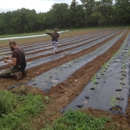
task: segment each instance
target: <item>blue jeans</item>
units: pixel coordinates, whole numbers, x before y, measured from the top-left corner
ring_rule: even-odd
[[[57,41],[53,41],[54,49],[54,53],[57,49],[58,42]]]

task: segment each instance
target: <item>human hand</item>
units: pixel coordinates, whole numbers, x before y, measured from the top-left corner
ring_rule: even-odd
[[[8,61],[5,57],[4,60],[5,63],[8,62]]]

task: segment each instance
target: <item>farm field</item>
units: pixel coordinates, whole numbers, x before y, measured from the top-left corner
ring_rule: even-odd
[[[116,28],[114,29],[102,29],[98,30],[79,33],[80,34],[76,33],[76,36],[72,35],[69,37],[63,36],[59,41],[58,47],[58,51],[54,56],[52,51],[53,47],[50,41],[47,40],[43,42],[23,44],[19,45],[24,49],[26,55],[27,65],[27,70],[26,68],[27,76],[18,82],[13,79],[4,79],[0,78],[0,84],[1,94],[9,96],[11,103],[15,98],[15,103],[18,104],[17,107],[12,103],[16,109],[18,109],[16,113],[12,110],[16,115],[9,119],[16,119],[18,113],[23,113],[23,117],[20,118],[19,126],[15,125],[10,128],[11,130],[15,128],[22,130],[30,129],[37,130],[53,130],[80,129],[81,126],[83,126],[82,121],[80,122],[80,126],[76,126],[70,121],[74,121],[73,118],[81,118],[81,120],[86,119],[86,113],[96,122],[90,122],[94,125],[89,127],[86,123],[82,129],[85,130],[86,126],[88,126],[88,129],[98,129],[129,130],[130,126],[130,103],[129,94],[130,88],[129,77],[130,72],[129,68],[130,44],[130,28]],[[11,52],[8,46],[0,47],[0,72],[10,67],[6,64],[2,60],[3,55],[11,55]],[[26,125],[26,122],[21,125],[21,122],[24,122],[24,116],[31,121],[31,126]],[[0,111],[0,122],[2,121],[2,117],[7,117],[6,116],[10,110],[7,110],[7,113],[1,113],[4,111]],[[10,120],[7,122],[2,124],[3,130],[4,130],[4,125],[9,124]],[[26,110],[24,109],[23,105],[20,105],[21,100],[25,106]],[[31,111],[31,116],[27,115]],[[99,129],[95,126],[99,124]],[[5,96],[5,101],[9,102],[8,101]],[[72,129],[68,127],[72,125]],[[33,107],[33,100],[35,101]],[[101,122],[102,126],[98,123]],[[28,104],[32,104],[29,107]],[[7,91],[4,93],[5,89]],[[7,125],[7,130],[9,127]],[[76,115],[77,117],[73,116]]]
[[[8,38],[13,39],[10,37],[22,37],[26,36],[29,38],[23,38],[15,39],[17,42],[18,43],[21,45],[22,44],[35,43],[39,43],[43,42],[48,41],[50,40],[50,36],[41,37],[43,36],[37,37],[29,37],[27,36],[38,35],[44,35],[45,33],[45,31],[41,31],[43,32],[29,33],[22,34],[18,34],[14,35],[16,34],[10,35],[1,35],[0,38],[1,38],[0,42],[0,46],[4,46],[3,47],[8,45],[8,41],[10,40],[1,40],[4,38]],[[61,33],[60,36],[60,38],[64,38],[68,37],[77,36],[83,34],[87,34],[85,33],[92,32],[98,30],[102,30],[102,29],[94,28],[90,29],[81,29],[75,30],[77,29],[72,30],[69,30],[69,31],[65,33]],[[65,30],[59,30],[62,31],[67,31]],[[104,29],[108,29],[109,28],[104,28]]]

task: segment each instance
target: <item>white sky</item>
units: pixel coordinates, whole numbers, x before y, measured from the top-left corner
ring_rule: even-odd
[[[23,8],[23,7],[27,9],[35,9],[37,13],[42,12],[46,12],[50,10],[51,6],[55,3],[66,3],[70,5],[72,1],[73,0],[0,0],[0,12],[4,12],[11,11]],[[80,0],[77,0],[78,3],[81,3]]]

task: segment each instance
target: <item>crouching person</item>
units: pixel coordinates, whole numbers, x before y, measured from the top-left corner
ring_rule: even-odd
[[[26,63],[24,51],[20,48],[18,47],[16,42],[14,41],[10,41],[9,44],[10,48],[12,52],[12,57],[5,57],[3,58],[4,62],[9,64],[11,67],[8,69],[7,69],[0,74],[0,77],[5,78],[13,76],[15,76],[17,81],[18,80],[19,80],[25,76],[25,71],[24,71],[26,67]]]

